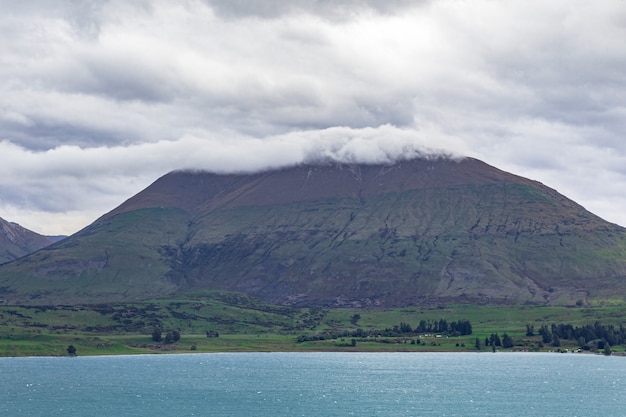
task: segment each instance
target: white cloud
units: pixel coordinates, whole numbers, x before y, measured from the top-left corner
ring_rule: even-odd
[[[399,129],[389,125],[375,128],[356,129],[341,127],[312,131],[300,131],[263,138],[235,135],[225,141],[223,137],[211,136],[187,136],[175,141],[148,142],[125,146],[82,148],[73,145],[42,151],[29,150],[7,141],[0,142],[0,153],[7,162],[0,167],[0,192],[4,197],[0,206],[3,216],[27,226],[37,225],[37,218],[44,219],[45,223],[34,228],[47,233],[73,233],[85,218],[95,219],[145,187],[166,172],[177,169],[197,169],[215,172],[247,172],[323,160],[350,162],[384,163],[407,157],[441,155],[446,148],[446,155],[459,156],[463,152],[453,153],[450,149],[464,146],[462,141],[432,130],[421,132]],[[57,222],[48,224],[46,219],[57,217]],[[68,217],[77,218],[75,223],[69,222]]]
[[[622,138],[626,127],[626,58],[621,41],[626,38],[626,2],[610,0],[592,4],[583,0],[542,2],[532,5],[520,0],[433,1],[313,0],[253,2],[208,0],[164,1],[48,2],[35,0],[7,6],[0,20],[0,169],[0,216],[42,231],[62,226],[38,226],[57,215],[77,218],[75,229],[108,210],[172,168],[203,167],[217,171],[254,169],[300,161],[313,155],[372,162],[405,152],[410,148],[452,151],[477,157],[499,167],[546,183],[610,220],[626,225],[626,217],[619,209],[626,184],[626,145]]]

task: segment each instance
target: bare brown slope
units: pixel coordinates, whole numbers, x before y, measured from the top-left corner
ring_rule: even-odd
[[[441,187],[450,187],[469,184],[510,183],[541,185],[537,182],[502,171],[473,158],[455,160],[443,159],[417,159],[400,162],[393,165],[348,165],[344,164],[304,165],[251,174],[216,174],[198,171],[174,171],[160,178],[150,186],[107,214],[103,218],[143,208],[160,207],[177,207],[192,213],[214,208],[226,209],[242,206],[272,205],[337,198],[353,198],[368,197],[382,194]]]

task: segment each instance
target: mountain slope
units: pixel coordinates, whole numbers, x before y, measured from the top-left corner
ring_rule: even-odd
[[[172,172],[79,233],[44,250],[0,268],[0,295],[6,303],[40,304],[53,303],[63,304],[131,300],[169,295],[188,290],[219,289],[244,292],[280,304],[362,307],[373,306],[384,307],[447,302],[569,304],[588,299],[623,298],[626,293],[626,229],[606,222],[544,185],[499,170],[469,157],[460,161],[415,159],[390,165],[307,165],[253,174],[220,175],[201,172]]]
[[[0,264],[17,259],[51,244],[54,241],[46,236],[40,235],[25,228],[16,223],[10,222],[0,218]]]

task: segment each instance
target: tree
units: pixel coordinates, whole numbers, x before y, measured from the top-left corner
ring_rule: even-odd
[[[439,320],[438,325],[438,332],[443,333],[447,333],[448,331],[448,325],[447,320],[446,320],[442,318],[442,319]]]
[[[481,348],[481,343],[480,338],[476,337],[475,342],[475,346],[476,350],[480,350]]]
[[[157,342],[161,342],[162,340],[162,330],[159,328],[154,328],[152,334],[152,341]]]
[[[502,347],[505,348],[512,348],[514,345],[514,341],[512,337],[505,333],[504,333],[502,337]]]
[[[180,334],[179,332],[175,330],[170,330],[172,331],[168,331],[165,338],[165,343],[169,344],[178,342],[180,339]]]
[[[545,343],[551,343],[552,341],[553,336],[552,334],[546,325],[542,325],[539,331],[539,332],[542,337],[542,342]]]
[[[76,348],[72,345],[69,345],[66,349],[69,356],[76,356],[77,354]]]
[[[421,320],[418,326],[415,330],[415,331],[419,333],[423,333],[427,332],[427,328],[428,326],[426,321],[425,320]]]
[[[463,326],[462,335],[470,335],[473,333],[473,329],[470,321],[469,320],[465,320],[464,322],[463,320]]]
[[[454,321],[448,324],[448,333],[459,335],[472,335],[472,328],[471,323],[467,320],[459,320],[458,322]]]
[[[534,325],[530,324],[526,324],[526,336],[534,336]]]
[[[603,353],[606,356],[610,356],[612,353],[612,351],[608,343],[606,343],[604,348]]]
[[[493,346],[502,346],[501,340],[497,333],[493,334],[493,332],[490,336],[490,342],[489,344]]]

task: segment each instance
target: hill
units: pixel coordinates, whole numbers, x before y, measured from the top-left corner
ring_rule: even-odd
[[[460,159],[420,159],[400,161],[392,165],[317,164],[292,167],[251,174],[216,174],[204,172],[171,172],[82,231],[39,252],[0,267],[0,296],[6,304],[65,304],[115,302],[174,296],[181,291],[210,290],[239,291],[280,305],[376,308],[447,303],[568,305],[599,299],[616,299],[623,303],[626,292],[626,229],[600,219],[572,201],[540,183],[504,172],[472,158]]]
[[[16,223],[10,222],[0,218],[0,264],[11,261],[31,253],[53,243],[52,239],[46,236],[40,235],[25,228]]]

